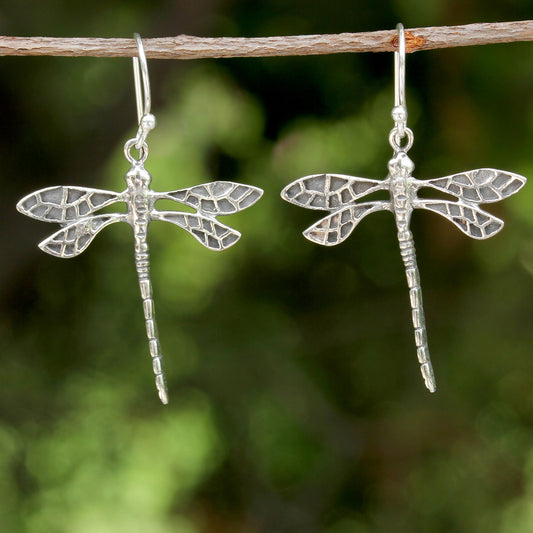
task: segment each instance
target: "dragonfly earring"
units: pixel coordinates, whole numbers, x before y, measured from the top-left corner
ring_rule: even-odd
[[[378,180],[335,174],[320,174],[303,177],[289,184],[281,193],[282,199],[305,208],[329,211],[329,214],[304,231],[304,236],[315,243],[331,246],[341,243],[348,237],[362,218],[373,212],[384,210],[391,211],[395,218],[401,255],[405,268],[411,304],[417,354],[426,387],[432,392],[437,390],[428,348],[419,272],[416,259],[413,237],[409,227],[413,209],[420,208],[432,211],[448,219],[467,235],[476,239],[487,239],[503,228],[503,221],[479,208],[479,204],[495,202],[514,194],[524,186],[527,178],[510,172],[487,168],[477,169],[439,178],[421,181],[411,176],[415,166],[407,154],[413,143],[413,131],[407,127],[407,111],[405,101],[405,38],[403,26],[398,24],[398,50],[395,54],[395,105],[391,113],[395,124],[388,137],[394,154],[388,165],[388,176],[382,180]],[[426,187],[455,196],[456,201],[417,198],[417,190]],[[356,203],[360,198],[379,190],[389,191],[390,200]]]
[[[138,275],[150,352],[159,396],[164,405],[169,402],[162,362],[162,355],[155,321],[151,282],[149,272],[149,257],[147,239],[148,224],[153,220],[167,221],[184,229],[206,247],[215,251],[223,250],[235,244],[240,237],[240,233],[218,221],[216,216],[233,214],[253,205],[262,195],[263,191],[256,187],[225,181],[217,181],[169,192],[156,192],[150,189],[151,176],[144,165],[148,155],[147,135],[156,125],[155,117],[150,113],[151,101],[147,64],[142,42],[139,34],[134,34],[138,50],[138,58],[134,56],[133,61],[139,128],[136,137],[127,141],[124,147],[125,156],[131,166],[125,177],[127,188],[122,193],[77,186],[55,186],[33,192],[18,202],[17,208],[21,213],[41,221],[58,223],[63,227],[38,245],[42,250],[57,257],[70,258],[81,254],[103,228],[116,222],[125,222],[132,226],[135,243],[135,264]],[[196,213],[155,210],[155,203],[159,200],[172,200],[196,209]],[[124,202],[128,208],[126,213],[92,214],[101,209],[116,202]],[[138,151],[138,159],[131,153],[134,148]]]

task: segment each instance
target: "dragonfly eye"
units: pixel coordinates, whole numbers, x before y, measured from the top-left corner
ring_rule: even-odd
[[[136,165],[134,164],[130,170],[126,174],[125,178],[128,185],[138,186],[149,185],[152,178],[149,172],[142,166]]]
[[[409,177],[413,172],[415,167],[413,162],[408,156],[405,152],[398,152],[389,162],[388,167],[390,175],[393,176]]]

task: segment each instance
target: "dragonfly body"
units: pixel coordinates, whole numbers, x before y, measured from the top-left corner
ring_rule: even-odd
[[[282,198],[294,204],[311,209],[330,211],[330,214],[318,221],[303,232],[304,236],[313,242],[327,246],[337,245],[345,240],[364,217],[373,212],[387,210],[392,212],[396,222],[399,245],[408,284],[417,354],[426,387],[432,392],[437,390],[429,355],[419,271],[417,264],[413,236],[410,230],[410,221],[413,210],[419,208],[430,210],[448,219],[467,235],[477,239],[484,239],[490,237],[502,229],[504,222],[479,208],[478,204],[498,201],[515,193],[527,182],[525,177],[510,172],[486,168],[469,171],[445,177],[428,180],[417,180],[412,175],[414,165],[404,149],[396,149],[393,158],[389,161],[387,178],[379,180],[336,174],[321,174],[306,176],[287,185],[281,194]],[[455,197],[456,201],[419,198],[416,192],[423,187],[429,187]],[[381,190],[389,192],[391,199],[359,202],[362,197]]]
[[[405,153],[400,152],[389,163],[389,186],[391,197],[391,204],[397,226],[399,246],[405,269],[412,312],[412,317],[417,355],[421,371],[426,386],[432,393],[437,389],[430,359],[428,346],[419,270],[417,263],[413,236],[410,230],[410,220],[416,195],[416,185],[411,175],[415,166]]]
[[[127,200],[129,222],[132,227],[134,236],[135,264],[139,282],[146,328],[156,385],[160,399],[164,404],[168,404],[168,395],[162,363],[162,356],[155,317],[152,287],[150,276],[149,252],[147,240],[148,226],[151,220],[150,214],[154,209],[153,191],[149,188],[152,176],[141,166],[133,165],[126,177],[128,202]]]
[[[72,258],[83,252],[102,229],[115,222],[126,222],[133,228],[135,264],[138,276],[150,353],[158,392],[162,403],[169,403],[162,362],[162,355],[157,330],[149,268],[149,252],[147,240],[148,227],[151,221],[157,220],[170,222],[186,230],[208,249],[221,251],[235,244],[240,237],[240,233],[218,221],[216,216],[233,214],[254,204],[262,196],[262,190],[255,187],[224,181],[218,181],[179,190],[159,193],[150,189],[151,176],[144,166],[143,161],[132,160],[132,165],[125,177],[127,189],[121,193],[76,186],[49,187],[30,194],[18,202],[17,209],[23,214],[42,221],[58,223],[63,227],[38,245],[42,250],[52,255],[63,258]],[[156,201],[165,199],[179,202],[195,209],[197,213],[189,213],[178,211],[160,211],[155,208]],[[127,208],[126,213],[93,214],[99,210],[117,202],[126,202]]]

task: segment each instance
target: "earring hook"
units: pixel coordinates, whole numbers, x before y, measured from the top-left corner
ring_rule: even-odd
[[[405,92],[405,66],[406,50],[405,33],[403,25],[400,23],[396,26],[398,33],[398,51],[394,51],[395,75],[395,103],[391,115],[395,125],[391,132],[389,140],[393,148],[396,152],[401,151],[406,152],[411,148],[413,141],[413,132],[407,126],[407,112]],[[407,143],[402,147],[401,142],[407,135]]]
[[[405,32],[402,23],[397,23],[398,39],[398,51],[394,51],[395,75],[395,106],[393,107],[391,115],[395,123],[394,132],[394,139],[402,139],[406,134],[411,136],[411,141],[407,144],[412,145],[412,133],[407,126],[407,111],[405,93],[405,63],[406,53]],[[401,144],[396,140],[395,148]],[[406,151],[410,148],[406,148]]]
[[[138,33],[134,33],[134,39],[135,39],[138,51],[138,57],[133,57],[133,65],[135,85],[136,99],[138,119],[139,125],[143,116],[150,113],[151,105],[151,100],[150,87],[147,64],[144,48],[140,35]],[[142,86],[141,83],[141,73],[142,75]]]
[[[397,27],[398,35],[398,51],[394,51],[395,63],[395,106],[406,106],[405,101],[405,60],[406,52],[405,33],[403,25],[404,24],[398,23]]]
[[[149,77],[146,57],[141,37],[138,33],[134,33],[134,37],[138,51],[138,57],[133,57],[133,65],[137,112],[139,127],[135,141],[135,148],[139,150],[145,143],[148,133],[155,127],[156,123],[155,116],[150,113],[151,107],[151,95]]]

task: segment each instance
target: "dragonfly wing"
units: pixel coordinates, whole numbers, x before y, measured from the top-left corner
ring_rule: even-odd
[[[34,192],[21,199],[17,205],[18,211],[28,216],[42,221],[64,223],[76,220],[86,216],[108,205],[121,200],[121,194],[115,192],[75,186],[57,186],[43,189]]]
[[[359,198],[376,191],[388,188],[388,180],[378,180],[335,174],[318,174],[304,177],[296,180],[285,187],[281,193],[283,199],[296,205],[310,209],[329,210],[335,210],[352,204]]]
[[[502,220],[488,213],[473,205],[468,205],[456,202],[442,200],[419,200],[414,203],[413,207],[418,208],[424,208],[434,212],[448,219],[467,235],[476,239],[486,239],[492,236],[501,230],[504,224]]]
[[[200,242],[204,246],[215,251],[220,251],[228,248],[237,242],[241,236],[239,232],[221,223],[215,219],[198,214],[180,212],[176,211],[156,211],[151,214],[152,220],[157,220],[170,222],[186,230]]]
[[[526,178],[520,175],[511,172],[487,168],[483,168],[460,173],[445,177],[419,182],[422,187],[430,187],[453,195],[470,203],[489,203],[498,201],[510,196],[520,190],[526,184]]]
[[[210,217],[221,215],[227,215],[236,213],[245,209],[251,206],[261,198],[263,191],[257,187],[226,181],[216,181],[185,189],[157,194],[157,199],[166,199],[175,200],[196,209],[201,214]]]
[[[63,258],[69,258],[74,257],[82,253],[89,245],[97,234],[105,227],[113,223],[121,221],[126,221],[126,214],[112,213],[114,214],[104,214],[84,218],[68,225],[55,233],[40,243],[38,248],[52,255]]]
[[[306,229],[303,233],[305,237],[315,243],[327,246],[334,246],[344,241],[351,233],[362,218],[374,211],[390,209],[390,203],[378,201],[359,204],[345,208],[323,218],[313,225]]]

